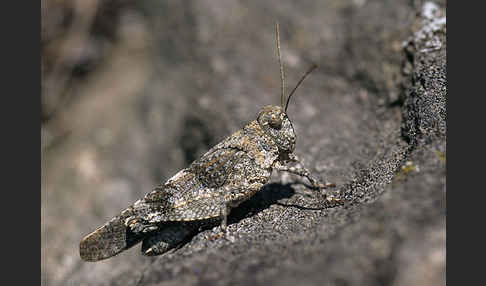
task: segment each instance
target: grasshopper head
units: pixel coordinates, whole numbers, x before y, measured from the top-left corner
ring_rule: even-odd
[[[293,152],[295,147],[296,137],[292,124],[287,115],[284,111],[282,107],[278,106],[265,106],[260,112],[257,119],[260,126],[267,135],[271,137],[276,144],[280,151],[291,153]]]
[[[296,140],[296,136],[291,122],[286,113],[290,99],[298,87],[306,77],[309,74],[318,66],[315,64],[306,72],[288,96],[286,103],[284,106],[285,92],[285,82],[284,69],[280,53],[280,48],[279,25],[277,21],[276,26],[276,35],[277,53],[280,66],[281,84],[281,95],[280,99],[281,103],[280,106],[265,106],[260,112],[257,120],[261,128],[262,128],[266,135],[273,139],[281,153],[291,153],[294,151]]]

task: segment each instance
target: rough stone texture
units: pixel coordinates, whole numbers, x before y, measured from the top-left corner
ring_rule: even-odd
[[[97,17],[79,16],[83,21],[66,21],[79,28],[49,33],[48,27],[57,27],[53,17],[43,25],[43,39],[42,200],[41,204],[42,232],[42,285],[297,285],[416,285],[445,285],[446,103],[446,52],[445,1],[330,1],[257,1],[241,2],[184,1],[146,2],[128,5],[128,1],[110,1],[97,7]],[[275,50],[274,19],[280,21],[282,48],[289,90],[312,62],[321,66],[300,86],[287,111],[298,134],[296,152],[315,175],[336,183],[335,194],[346,199],[345,206],[322,209],[322,197],[310,191],[291,175],[274,174],[270,185],[233,211],[229,219],[229,239],[207,240],[218,228],[204,230],[176,251],[157,257],[142,257],[139,245],[106,261],[91,263],[82,262],[77,251],[80,239],[188,164],[223,138],[253,119],[263,105],[279,103],[279,73]],[[84,23],[91,23],[90,37],[74,37]]]

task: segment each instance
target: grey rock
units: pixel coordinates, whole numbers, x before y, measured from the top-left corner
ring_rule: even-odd
[[[445,285],[446,105],[446,55],[445,2],[401,1],[318,1],[269,1],[231,2],[181,1],[149,2],[128,7],[123,5],[113,31],[114,44],[104,46],[103,60],[85,78],[69,80],[68,99],[42,126],[41,285],[294,285],[439,285]],[[140,245],[108,260],[94,263],[81,262],[78,251],[80,239],[188,164],[215,144],[254,118],[263,105],[279,103],[279,71],[275,48],[274,21],[280,21],[282,49],[289,91],[312,62],[321,67],[307,79],[292,99],[288,112],[297,134],[296,153],[316,176],[337,184],[334,194],[347,200],[345,206],[323,208],[323,196],[306,188],[296,176],[274,174],[269,185],[233,211],[229,218],[228,239],[208,239],[220,230],[216,227],[203,229],[180,248],[161,256],[147,257],[140,255]]]

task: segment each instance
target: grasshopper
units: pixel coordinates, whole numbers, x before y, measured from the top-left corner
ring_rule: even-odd
[[[96,261],[112,257],[142,241],[142,254],[147,255],[160,255],[180,245],[192,233],[203,225],[219,221],[222,234],[226,233],[227,220],[230,210],[251,197],[269,181],[273,170],[289,172],[307,178],[314,189],[322,189],[333,186],[333,184],[324,184],[315,179],[305,167],[290,167],[285,164],[292,162],[300,163],[298,158],[293,153],[296,142],[296,136],[292,123],[286,113],[290,99],[299,85],[317,66],[313,65],[303,76],[289,95],[284,107],[285,90],[284,71],[280,53],[280,43],[279,26],[277,22],[276,27],[276,37],[277,51],[280,68],[281,84],[280,106],[265,106],[259,113],[257,118],[209,150],[204,155],[176,174],[165,183],[156,187],[149,193],[106,223],[82,239],[80,243],[80,257],[86,261]],[[328,195],[327,201],[340,201]]]

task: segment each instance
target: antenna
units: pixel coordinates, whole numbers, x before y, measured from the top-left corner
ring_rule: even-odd
[[[287,112],[287,108],[291,97],[294,93],[298,87],[303,81],[312,71],[318,67],[317,64],[313,64],[306,72],[299,81],[295,87],[291,92],[288,97],[287,100],[285,107],[285,113]]]
[[[280,48],[280,39],[279,24],[280,23],[276,22],[276,37],[277,53],[280,67],[281,85],[281,106],[283,109],[283,103],[285,95],[285,84],[284,69],[283,64],[281,59]]]

